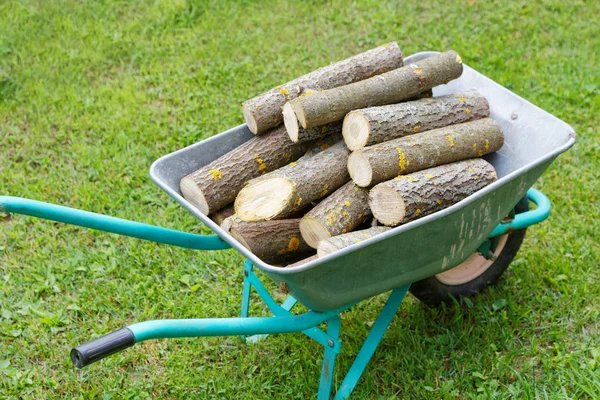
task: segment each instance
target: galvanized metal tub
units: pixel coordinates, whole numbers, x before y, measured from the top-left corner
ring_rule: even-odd
[[[310,309],[321,311],[337,308],[434,275],[457,265],[470,256],[523,196],[555,158],[574,144],[576,136],[571,126],[525,100],[466,65],[459,79],[433,89],[434,97],[471,88],[479,90],[489,101],[493,118],[501,124],[505,137],[505,143],[501,150],[485,158],[494,165],[498,173],[498,181],[464,200],[446,209],[393,229],[385,233],[298,267],[284,269],[266,264],[183,198],[179,190],[179,182],[181,178],[207,164],[254,136],[244,124],[160,158],[151,167],[150,174],[153,181],[218,235],[241,253],[276,282],[286,281],[292,295]],[[406,58],[406,63],[412,63],[439,53],[422,52]]]

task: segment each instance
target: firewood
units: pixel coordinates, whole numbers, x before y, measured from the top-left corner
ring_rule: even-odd
[[[184,197],[198,208],[200,212],[206,215],[213,213],[231,203],[247,181],[279,168],[298,159],[311,147],[312,142],[294,143],[289,139],[284,127],[279,127],[265,135],[251,139],[214,161],[182,179],[180,183],[180,189]]]
[[[321,68],[270,90],[241,104],[246,122],[250,131],[256,134],[261,134],[283,122],[282,108],[286,102],[304,94],[309,94],[314,91],[329,89],[359,81],[403,66],[403,59],[401,51],[396,43],[393,42]]]
[[[297,163],[293,163],[249,182],[239,193],[234,204],[236,215],[243,220],[248,222],[284,218],[308,205],[315,200],[325,197],[349,181],[347,166],[348,150],[343,142],[338,142],[315,155]]]
[[[230,233],[230,230],[234,222],[241,221],[235,214],[232,215],[224,219],[220,225],[221,229],[223,229],[225,232]]]
[[[346,144],[350,150],[354,150],[421,132],[478,119],[489,117],[489,105],[485,97],[481,95],[474,89],[460,93],[383,106],[351,111],[344,119],[343,126],[343,136]]]
[[[294,130],[288,129],[286,124],[286,130],[290,138],[294,142],[302,142],[306,141],[315,140],[323,137],[329,135],[342,132],[342,121],[338,121],[333,123],[317,127],[306,129],[300,127],[299,128],[297,124],[293,125]]]
[[[234,210],[233,203],[232,203],[227,206],[219,210],[214,212],[209,215],[209,218],[218,225],[221,226],[225,220],[226,219],[234,214]]]
[[[390,227],[380,226],[367,229],[348,233],[328,238],[321,241],[318,246],[317,253],[318,257],[323,257],[336,251],[368,239],[372,237],[385,232],[391,229]]]
[[[313,256],[306,258],[291,264],[285,266],[285,268],[291,268],[306,264],[307,263],[312,261],[318,258],[318,256],[317,255],[313,255]]]
[[[245,222],[235,218],[231,223],[230,234],[245,247],[261,259],[268,261],[279,261],[291,259],[296,259],[303,254],[309,253],[313,251],[306,243],[303,239],[300,233],[299,226],[300,219],[277,220],[256,222]]]
[[[397,176],[410,173],[434,166],[481,156],[499,150],[503,144],[503,135],[499,124],[489,118],[478,120],[437,129],[381,143],[352,152],[348,159],[348,170],[354,182],[360,187],[368,187],[393,178]]]
[[[368,190],[357,186],[353,182],[349,182],[323,200],[303,217],[300,221],[300,229],[302,236],[309,246],[316,248],[321,240],[352,231],[366,220],[372,214],[368,204]]]
[[[397,103],[411,98],[436,86],[457,78],[462,74],[463,66],[459,55],[452,50],[438,55],[428,58],[365,80],[299,97],[289,101],[289,106],[284,108],[284,116],[290,124],[297,120],[306,129],[342,120],[349,111],[369,107]],[[296,119],[289,114],[293,112]]]
[[[388,226],[396,226],[430,214],[448,207],[462,200],[495,181],[497,177],[494,167],[486,161],[478,158],[449,164],[423,170],[410,175],[402,175],[392,180],[377,185],[369,192],[369,203],[375,217],[381,223]]]

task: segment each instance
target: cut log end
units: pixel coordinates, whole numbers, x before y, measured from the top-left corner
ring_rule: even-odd
[[[302,103],[296,99],[294,100],[289,102],[290,107],[293,111],[297,120],[304,129],[308,128],[307,124],[306,115],[302,106]]]
[[[251,222],[265,220],[269,220],[277,216],[281,210],[283,210],[290,201],[294,191],[294,184],[287,179],[282,177],[272,177],[256,182],[245,187],[239,194],[235,202],[235,207],[236,215],[244,221]]]
[[[371,190],[369,195],[370,199],[370,206],[376,220],[385,225],[390,226],[398,225],[403,219],[406,212],[405,203],[401,195],[396,192],[392,187],[378,186]]]
[[[228,227],[228,231],[231,235],[231,236],[239,242],[246,248],[251,251],[252,251],[251,247],[250,246],[244,238],[241,233],[237,231],[234,227],[230,226]]]
[[[317,251],[317,257],[319,258],[324,257],[340,249],[335,245],[329,241],[325,240],[323,240],[319,245]]]
[[[347,147],[351,150],[357,150],[366,146],[367,144],[370,133],[370,125],[367,119],[359,112],[353,111],[346,115],[343,122],[342,134]]]
[[[257,134],[258,130],[258,128],[256,120],[252,112],[251,111],[248,107],[246,103],[244,103],[243,105],[242,103],[243,114],[246,122],[249,129],[252,133]]]
[[[203,215],[208,215],[210,211],[215,211],[210,209],[205,197],[202,191],[196,184],[193,179],[187,177],[183,177],[180,182],[180,189],[184,198],[194,205]]]
[[[355,184],[361,187],[367,187],[371,185],[372,181],[372,169],[370,164],[367,158],[362,151],[358,150],[353,152],[349,155],[348,162],[348,171],[352,180],[353,180]]]
[[[318,220],[314,218],[309,217],[305,217],[300,220],[299,227],[302,236],[306,243],[313,248],[318,248],[320,242],[324,239],[331,237],[330,233],[324,225]]]
[[[299,126],[295,113],[292,107],[289,102],[284,105],[283,110],[283,114],[284,124],[287,132],[290,138],[294,142],[298,142]]]

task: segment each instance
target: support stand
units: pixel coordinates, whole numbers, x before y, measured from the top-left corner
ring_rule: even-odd
[[[408,286],[393,290],[373,326],[336,394],[334,399],[347,399],[355,387],[389,326],[397,310],[401,304],[408,290]],[[341,342],[339,338],[341,326],[339,314],[327,319],[327,332],[315,326],[301,332],[324,346],[324,354],[318,394],[318,400],[330,399],[336,356],[341,352]],[[275,317],[292,316],[290,311],[297,301],[291,294],[281,306],[275,301],[264,286],[253,272],[253,264],[246,259],[244,266],[244,282],[242,298],[241,318],[249,318],[249,306],[251,290],[253,287]],[[269,336],[264,334],[245,337],[248,342],[255,342]]]

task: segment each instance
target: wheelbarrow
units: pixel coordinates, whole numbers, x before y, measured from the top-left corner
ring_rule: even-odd
[[[449,208],[398,227],[329,255],[296,267],[282,268],[266,264],[181,196],[179,180],[253,137],[245,124],[160,158],[151,166],[150,175],[154,182],[217,234],[213,236],[197,235],[17,197],[0,196],[0,212],[22,214],[186,248],[202,250],[219,250],[233,247],[245,256],[240,318],[206,318],[145,321],[128,326],[76,347],[69,353],[73,362],[79,369],[148,339],[240,335],[253,342],[270,334],[301,332],[324,346],[324,354],[317,399],[328,399],[331,394],[336,355],[342,350],[340,314],[359,302],[381,293],[390,292],[387,300],[335,395],[336,400],[348,398],[361,376],[409,289],[420,299],[430,304],[476,293],[497,280],[519,249],[526,228],[546,219],[550,212],[550,202],[544,194],[531,187],[557,156],[573,146],[576,136],[572,127],[465,65],[463,75],[455,81],[434,88],[435,97],[475,87],[489,100],[492,117],[501,124],[506,141],[501,150],[485,157],[496,167],[499,180]],[[255,267],[278,283],[285,282],[291,295],[280,305],[257,277]],[[257,292],[274,316],[268,317],[249,317],[250,292],[253,288]],[[422,52],[406,58],[406,64],[438,54],[434,52]],[[299,315],[290,312],[298,301],[310,310]],[[537,206],[529,210],[530,201]],[[318,328],[325,322],[326,329]]]

